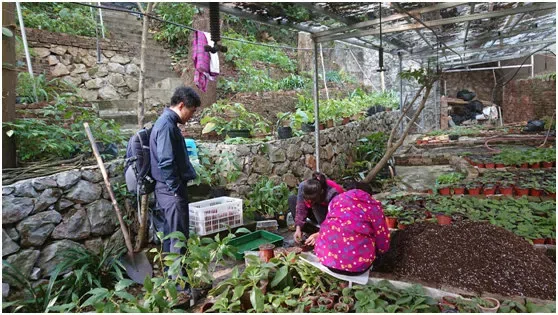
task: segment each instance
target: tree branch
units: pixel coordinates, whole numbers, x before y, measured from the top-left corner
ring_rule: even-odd
[[[137,2],[138,7],[140,11],[142,14],[146,14],[145,10],[144,10],[141,2]]]
[[[399,116],[398,120],[392,129],[387,143],[387,147],[391,146],[393,139],[398,128],[401,122],[406,115],[407,113],[414,104],[422,92],[424,88],[424,86],[422,86],[418,92],[415,95],[412,101],[408,105],[404,107],[400,117]]]

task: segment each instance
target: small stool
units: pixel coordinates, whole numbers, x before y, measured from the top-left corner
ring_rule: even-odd
[[[333,276],[334,277],[341,280],[348,281],[349,283],[349,287],[352,287],[353,282],[359,284],[364,285],[368,284],[369,279],[370,269],[362,274],[357,276],[352,276],[339,274],[332,271],[328,268],[320,263],[320,262],[316,255],[308,252],[300,253],[300,259],[308,263],[322,271]]]

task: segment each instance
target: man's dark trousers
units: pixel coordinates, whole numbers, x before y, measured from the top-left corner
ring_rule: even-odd
[[[155,192],[157,203],[157,207],[163,211],[164,217],[164,234],[165,236],[174,231],[181,231],[187,239],[189,236],[189,205],[186,189],[181,193],[176,196],[168,187],[164,182],[156,182]],[[163,252],[169,252],[183,254],[186,252],[185,248],[175,248],[174,246],[179,240],[175,238],[168,239],[163,242]]]

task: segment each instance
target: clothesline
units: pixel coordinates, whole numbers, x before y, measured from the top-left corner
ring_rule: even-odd
[[[135,14],[142,16],[147,16],[150,18],[161,22],[170,24],[187,29],[191,31],[198,31],[197,29],[190,27],[186,25],[166,20],[150,14],[145,14],[141,12],[120,8],[102,6],[84,3],[72,2],[71,3],[84,6],[101,9],[117,11],[130,13]],[[240,39],[221,36],[222,39],[226,40],[235,41],[247,44],[255,45],[273,48],[278,48],[296,50],[313,50],[313,48],[301,48],[289,46],[277,45],[272,45],[263,43],[244,40]],[[350,50],[350,48],[328,48],[324,48],[325,49],[333,50],[335,49]]]

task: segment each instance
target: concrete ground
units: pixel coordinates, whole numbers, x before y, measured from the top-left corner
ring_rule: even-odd
[[[455,169],[449,165],[436,165],[432,166],[396,166],[397,175],[400,179],[397,187],[402,190],[422,192],[434,186],[437,178],[441,174],[455,171]]]

